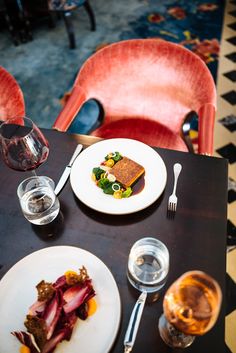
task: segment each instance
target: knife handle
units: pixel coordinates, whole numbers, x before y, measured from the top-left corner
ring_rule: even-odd
[[[78,154],[79,154],[83,147],[82,144],[78,144],[74,152],[68,165],[70,167],[72,166]]]
[[[147,292],[145,291],[141,293],[141,294],[136,302],[131,315],[127,330],[125,336],[124,341],[124,345],[127,352],[127,349],[131,351],[135,341],[137,333],[141,318],[143,310],[146,300],[147,296]]]

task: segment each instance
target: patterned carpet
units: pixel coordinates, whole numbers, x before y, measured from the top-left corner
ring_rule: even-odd
[[[47,22],[43,20],[33,26],[33,41],[15,47],[12,43],[8,32],[4,29],[0,34],[0,64],[12,73],[21,85],[25,97],[27,113],[39,126],[50,128],[61,108],[61,101],[63,97],[70,89],[76,74],[83,62],[94,52],[103,46],[122,39],[156,37],[180,43],[192,50],[202,57],[207,64],[217,84],[218,102],[218,109],[215,130],[215,156],[227,158],[229,162],[228,221],[227,283],[226,342],[229,352],[236,353],[236,250],[235,246],[236,240],[236,110],[236,0],[227,0],[225,6],[222,0],[211,0],[207,2],[196,0],[189,1],[179,0],[123,0],[117,2],[110,0],[89,0],[95,13],[97,25],[97,31],[91,33],[87,14],[82,8],[73,14],[74,24],[76,32],[76,50],[70,50],[67,35],[62,20],[58,20],[56,27],[52,29],[48,27]],[[87,118],[86,108],[81,114],[80,133],[86,133],[91,125]]]

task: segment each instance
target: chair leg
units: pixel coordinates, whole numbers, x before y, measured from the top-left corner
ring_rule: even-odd
[[[91,25],[91,30],[94,31],[96,30],[96,25],[95,16],[91,6],[88,0],[86,0],[84,4],[83,5],[89,16]]]
[[[67,12],[63,12],[63,18],[65,22],[65,25],[66,27],[69,40],[70,48],[73,49],[76,47],[75,42],[75,38],[74,29],[71,16],[71,12],[69,11],[65,11]]]
[[[30,22],[24,8],[23,4],[21,0],[18,0],[17,2],[18,10],[18,14],[21,28],[20,31],[21,42],[26,42],[29,40],[33,40],[33,36],[32,34]]]
[[[15,30],[10,18],[8,14],[7,13],[6,11],[4,15],[7,26],[7,27],[12,38],[12,40],[15,46],[18,46],[20,43],[18,38],[15,32]]]
[[[194,149],[190,136],[191,123],[194,118],[197,119],[197,115],[196,112],[192,111],[190,111],[185,117],[185,118],[182,125],[182,137],[186,144],[190,153],[194,153]]]
[[[48,24],[49,28],[55,28],[56,26],[56,24],[55,13],[51,11],[48,11]]]

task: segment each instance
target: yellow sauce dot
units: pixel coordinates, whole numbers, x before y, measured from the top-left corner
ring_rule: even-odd
[[[97,308],[97,304],[95,298],[90,298],[92,299],[89,299],[87,303],[88,305],[88,316],[90,316],[94,314],[96,312]]]
[[[93,181],[96,181],[96,177],[94,173],[92,173],[92,177],[91,175]]]
[[[122,191],[120,190],[118,190],[113,193],[113,197],[117,199],[121,199],[122,197]]]
[[[76,284],[76,282],[77,284],[79,280],[79,276],[77,272],[70,270],[67,271],[63,274],[65,275],[67,284],[72,285]]]
[[[64,274],[66,277],[72,275],[78,275],[78,273],[77,272],[72,270],[69,270],[64,273]]]
[[[20,348],[19,352],[22,353],[30,353],[30,348],[26,347],[28,346],[22,345]]]
[[[115,163],[113,159],[108,159],[105,163],[105,165],[109,167],[113,167]]]

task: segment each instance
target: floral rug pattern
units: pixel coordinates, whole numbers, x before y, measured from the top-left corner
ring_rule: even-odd
[[[191,50],[202,58],[206,63],[211,71],[214,78],[216,81],[217,69],[217,62],[220,50],[221,30],[223,21],[224,7],[224,2],[220,0],[216,0],[208,2],[197,0],[185,1],[187,0],[158,0],[160,1],[148,0],[149,7],[148,11],[135,21],[130,22],[132,31],[121,33],[121,39],[125,39],[135,37],[145,38],[150,37],[155,37],[181,44]]]

